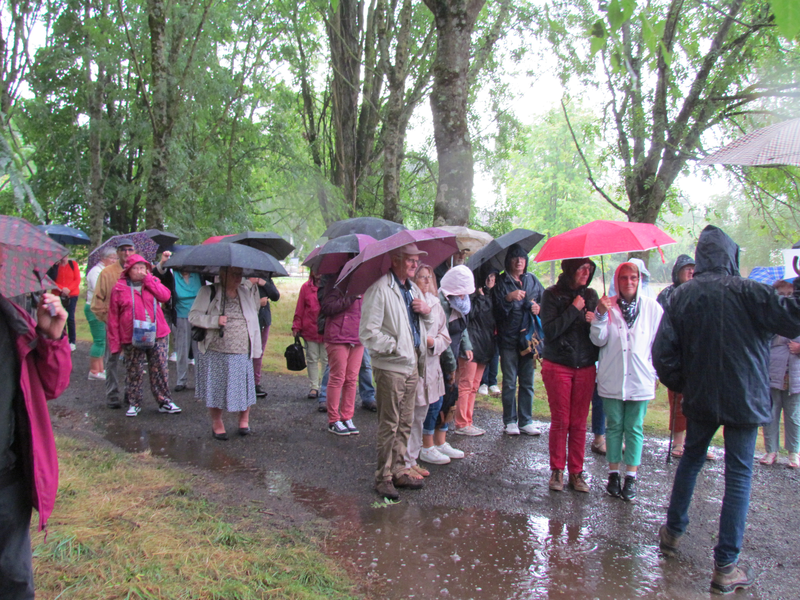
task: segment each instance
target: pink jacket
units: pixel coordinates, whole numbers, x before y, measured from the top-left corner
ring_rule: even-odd
[[[27,479],[31,484],[33,506],[39,513],[39,530],[43,529],[53,509],[58,486],[58,464],[54,436],[46,401],[57,397],[68,387],[72,368],[71,355],[68,339],[51,340],[36,334],[36,322],[21,308],[0,296],[0,308],[6,316],[10,329],[16,340],[16,348],[20,364],[20,389],[23,395],[30,428],[20,433],[25,436],[22,443],[27,453],[22,459]]]
[[[310,276],[308,281],[301,286],[292,325],[292,331],[298,331],[300,336],[310,342],[323,343],[323,336],[318,333],[318,327],[317,322],[320,309],[319,301],[317,295],[318,288],[315,284],[312,276]]]
[[[140,255],[133,255],[127,260],[125,268],[111,292],[107,325],[107,335],[110,346],[110,351],[115,354],[120,352],[123,345],[130,344],[132,339],[134,312],[134,308],[128,276],[128,272],[133,265],[139,262],[147,262]],[[135,319],[140,320],[153,320],[153,300],[156,299],[156,338],[166,337],[171,331],[159,303],[168,301],[170,297],[170,290],[161,283],[159,279],[148,273],[142,283],[142,288],[140,292],[134,292],[135,302]]]

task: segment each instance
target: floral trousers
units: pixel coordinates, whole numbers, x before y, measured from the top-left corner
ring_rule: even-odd
[[[168,383],[168,337],[157,338],[154,348],[142,349],[129,344],[123,346],[123,350],[126,369],[126,376],[125,399],[127,404],[140,406],[143,398],[143,387],[145,370],[149,371],[149,377],[152,394],[160,406],[170,400]]]

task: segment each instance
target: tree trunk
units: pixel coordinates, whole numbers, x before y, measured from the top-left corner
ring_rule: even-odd
[[[168,177],[169,173],[169,151],[170,131],[168,103],[169,97],[169,66],[167,62],[167,33],[166,28],[167,18],[165,0],[148,0],[148,22],[150,34],[151,54],[151,98],[150,103],[152,127],[152,152],[150,174],[147,189],[145,223],[146,228],[163,228],[164,206],[168,203],[169,195]]]

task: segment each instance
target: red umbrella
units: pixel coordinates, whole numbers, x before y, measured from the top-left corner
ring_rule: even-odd
[[[68,254],[68,250],[23,219],[9,216],[0,216],[0,246],[2,250],[2,267],[0,271],[0,294],[8,298],[56,286],[46,275],[47,270],[55,263]]]
[[[421,250],[428,253],[423,262],[433,265],[438,265],[459,250],[455,235],[438,228],[428,228],[419,230],[404,230],[369,245],[357,256],[346,263],[336,283],[337,287],[344,287],[348,295],[363,294],[369,286],[389,271],[391,264],[391,252],[413,242]]]
[[[201,245],[205,245],[217,243],[221,241],[222,239],[236,235],[237,234],[227,234],[229,235],[224,235],[212,236],[203,241]]]

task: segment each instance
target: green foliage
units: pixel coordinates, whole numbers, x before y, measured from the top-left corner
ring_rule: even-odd
[[[782,35],[788,39],[795,39],[800,33],[800,4],[795,0],[772,0],[771,5],[775,15],[776,24]]]

